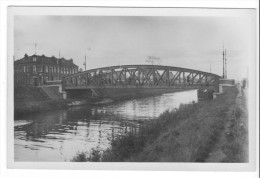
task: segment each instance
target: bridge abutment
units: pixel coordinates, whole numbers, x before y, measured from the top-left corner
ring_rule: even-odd
[[[216,93],[213,93],[213,99],[217,98],[220,94],[225,93],[227,88],[231,87],[229,86],[234,86],[235,84],[235,80],[233,79],[219,79],[218,92],[216,90]]]
[[[199,100],[209,99],[213,99],[213,93],[216,91],[213,89],[198,89],[197,91],[197,95]]]
[[[63,95],[64,99],[87,99],[91,97],[92,95],[92,91],[89,89],[78,89],[76,90],[66,90],[62,93],[64,93]]]

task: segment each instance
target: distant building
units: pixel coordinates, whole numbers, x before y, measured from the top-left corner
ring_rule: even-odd
[[[64,76],[76,73],[78,72],[78,66],[74,64],[72,59],[68,60],[67,60],[63,58],[49,57],[37,55],[28,56],[26,53],[23,58],[16,61],[14,61],[14,84],[17,85],[28,85],[37,86],[46,84],[47,81],[54,81],[61,80]]]

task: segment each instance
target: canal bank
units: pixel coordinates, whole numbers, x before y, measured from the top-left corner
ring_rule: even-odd
[[[72,161],[97,161],[120,162],[124,161],[131,162],[217,162],[246,162],[247,148],[248,144],[246,140],[247,127],[244,125],[243,135],[237,126],[240,126],[241,116],[246,116],[245,111],[239,109],[236,101],[239,92],[237,88],[234,86],[226,88],[225,92],[213,100],[206,100],[196,103],[181,105],[178,109],[171,111],[166,111],[160,115],[158,119],[154,120],[145,121],[139,129],[139,132],[131,131],[124,135],[119,136],[111,141],[111,145],[107,150],[102,150],[98,148],[86,153],[83,152],[76,155]],[[212,156],[219,151],[223,152],[222,158]],[[230,126],[231,119],[233,123],[233,127]],[[227,128],[233,130],[227,133]],[[222,139],[223,135],[227,135],[225,139]],[[238,143],[234,140],[240,140]],[[243,121],[245,125],[247,121]],[[232,135],[230,140],[229,135]]]
[[[35,161],[39,162],[44,161],[70,161],[79,152],[89,151],[93,148],[100,148],[104,150],[110,146],[111,140],[115,139],[118,135],[124,134],[130,131],[138,131],[139,126],[146,120],[153,120],[158,118],[160,114],[166,110],[179,107],[181,103],[190,103],[193,101],[197,102],[197,90],[189,91],[163,94],[159,96],[153,96],[128,100],[123,100],[105,104],[101,104],[81,105],[59,110],[55,110],[21,115],[17,116],[14,122],[14,144],[15,161]]]
[[[75,105],[90,104],[103,101],[102,100],[102,99],[95,98],[81,99],[63,99],[62,93],[58,85],[57,86],[53,85],[55,86],[42,86],[38,87],[30,86],[16,86],[14,89],[14,116],[18,116],[22,114],[28,114],[41,112],[54,110],[65,109]]]
[[[173,90],[155,90],[151,89],[146,92],[137,90],[125,90],[127,91],[122,90],[118,91],[116,90],[109,90],[107,94],[102,97],[98,97],[84,96],[84,94],[77,96],[79,97],[63,99],[62,92],[59,87],[60,86],[42,86],[38,87],[30,86],[16,86],[14,89],[14,116],[18,116],[22,114],[26,114],[42,112],[46,111],[64,109],[75,106],[82,105],[103,104],[113,102],[118,102],[126,100],[130,100],[138,98],[142,98],[161,95],[164,93],[172,93]],[[174,90],[176,92],[182,92],[187,90],[183,89],[181,90]]]
[[[67,100],[67,101],[61,99],[61,98],[58,91],[53,90],[51,94],[53,95],[55,99],[50,98],[46,92],[46,91],[39,87],[29,86],[15,86],[14,89],[14,115],[17,116],[17,115],[33,113],[51,110],[56,109],[66,108],[68,103],[71,101]]]

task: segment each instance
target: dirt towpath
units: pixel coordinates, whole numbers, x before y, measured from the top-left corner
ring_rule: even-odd
[[[227,120],[225,123],[225,128],[222,133],[215,147],[211,152],[208,158],[204,161],[209,162],[248,162],[248,124],[247,101],[247,88],[244,89],[239,86],[238,87],[239,92],[236,98],[236,104],[229,109]]]

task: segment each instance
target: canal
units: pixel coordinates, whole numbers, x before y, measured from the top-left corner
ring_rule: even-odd
[[[191,91],[164,94],[160,96],[155,96],[111,103],[107,104],[102,104],[83,106],[72,107],[66,110],[58,110],[26,115],[16,118],[14,122],[14,151],[15,161],[51,161],[58,161],[56,162],[70,161],[77,153],[89,151],[94,148],[106,149],[110,144],[110,140],[117,136],[117,135],[126,133],[130,129],[137,127],[146,119],[155,119],[163,112],[168,109],[178,108],[181,103],[185,104],[193,101],[197,102],[197,93],[196,89]]]

